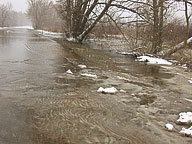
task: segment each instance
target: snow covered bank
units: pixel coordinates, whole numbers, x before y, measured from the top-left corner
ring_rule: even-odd
[[[42,34],[42,35],[54,38],[62,38],[63,37],[63,33],[59,33],[51,32],[43,30],[35,30],[38,34]],[[35,29],[31,26],[18,26],[14,27],[0,27],[0,30],[5,29],[27,29],[31,30]]]
[[[117,92],[118,91],[115,87],[107,88],[100,87],[97,91],[98,92],[100,92],[108,94],[113,94]]]
[[[15,27],[9,27],[11,28],[24,29],[32,29],[30,30],[35,29],[31,26],[19,26]]]
[[[47,36],[53,38],[63,38],[63,33],[59,33],[51,32],[43,30],[37,30],[35,31],[39,33],[37,34],[40,34],[44,36]]]
[[[9,27],[0,27],[0,30],[7,29]]]
[[[31,26],[17,26],[15,27],[0,27],[0,31],[2,29],[33,29],[33,27]]]
[[[172,65],[172,63],[167,61],[168,60],[157,58],[146,56],[141,56],[137,57],[138,59],[138,61],[142,62],[146,62],[152,64],[157,64],[168,65]]]

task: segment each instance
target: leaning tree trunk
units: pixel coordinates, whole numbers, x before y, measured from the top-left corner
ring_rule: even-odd
[[[186,45],[190,48],[192,49],[192,37],[190,38],[185,42],[185,41],[180,43],[172,48],[173,49],[169,49],[168,51],[166,51],[163,57],[167,57],[173,54],[179,50],[183,49],[187,46]]]
[[[192,46],[192,37],[188,39],[189,35],[190,24],[189,23],[190,16],[188,14],[188,10],[187,3],[189,2],[185,1],[185,13],[186,23],[187,31],[185,40],[179,44],[175,46],[171,49],[166,52],[165,51],[164,57],[167,57],[171,55],[179,50],[186,48],[191,48]]]

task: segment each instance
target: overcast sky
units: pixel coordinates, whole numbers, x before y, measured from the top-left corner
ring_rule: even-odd
[[[7,3],[8,2],[12,4],[13,8],[13,10],[25,12],[27,8],[27,0],[0,0],[1,5],[3,3]]]
[[[12,4],[13,8],[13,10],[18,11],[26,12],[27,8],[27,0],[0,0],[0,4],[4,3],[5,4],[8,2]],[[182,11],[178,12],[175,14],[180,17],[184,17],[184,12]],[[178,3],[176,4],[180,6],[178,7],[183,7],[180,9],[184,9],[184,4],[182,3]],[[189,0],[191,1],[192,1],[192,0]]]

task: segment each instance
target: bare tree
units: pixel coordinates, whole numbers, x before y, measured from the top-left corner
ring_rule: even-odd
[[[63,32],[63,30],[65,26],[66,25],[63,25],[64,22],[63,21],[59,16],[55,8],[55,5],[53,4],[51,4],[49,9],[48,9],[46,17],[44,18],[44,22],[43,29],[56,32]]]
[[[48,0],[28,0],[28,15],[30,18],[32,22],[34,29],[42,29],[44,24],[45,19],[47,18],[49,13],[48,14],[48,9],[49,11],[51,4],[52,6],[52,2]]]
[[[57,0],[58,8],[59,13],[64,20],[65,18],[68,24],[68,29],[69,36],[71,36],[80,42],[86,38],[86,37],[91,31],[95,26],[103,17],[107,12],[109,9],[111,5],[115,0],[101,0],[103,1],[97,0]]]
[[[155,54],[156,54],[162,50],[163,38],[163,26],[165,22],[165,19],[167,10],[170,6],[170,5],[168,2],[167,4],[165,0],[153,0],[152,3],[152,21],[153,19],[152,26],[152,32],[153,30],[152,37],[152,45],[151,52]]]
[[[189,15],[188,8],[189,8],[188,5],[192,6],[192,2],[185,0],[177,0],[177,1],[181,2],[180,1],[184,2],[185,6],[185,12],[186,28],[187,30],[184,42],[182,42],[178,44],[171,49],[167,51],[166,52],[164,55],[164,57],[170,56],[171,55],[179,50],[189,47],[187,48],[190,48],[192,44],[192,38],[189,39],[190,27],[190,19],[191,15]]]
[[[0,26],[2,27],[9,26],[8,21],[9,17],[12,7],[13,6],[9,3],[5,4],[7,5],[4,4],[0,5]]]
[[[189,37],[190,23],[189,24],[190,16],[188,12],[188,1],[184,1],[185,5],[185,13],[186,25],[187,31],[186,38],[184,44],[185,42],[184,46],[186,49],[187,45],[187,40]],[[191,5],[192,5],[192,4],[191,3]]]

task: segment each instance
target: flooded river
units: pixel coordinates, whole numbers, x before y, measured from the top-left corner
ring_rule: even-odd
[[[32,31],[24,29],[8,29],[0,31],[0,143],[3,144],[164,144],[176,141],[175,137],[181,137],[173,135],[169,137],[167,133],[163,134],[160,123],[165,118],[165,108],[170,106],[164,98],[171,93],[180,97],[182,92],[174,90],[168,91],[168,86],[167,81],[174,78],[175,74],[171,74],[167,69],[156,66],[147,65],[137,62],[131,58],[104,51],[97,49],[90,49],[85,46],[81,46],[74,44],[66,44],[64,47],[49,38],[39,36]],[[115,86],[118,90],[117,94],[108,94],[98,93],[97,90],[100,86],[105,87]],[[87,73],[96,74],[99,78],[82,77],[81,73]],[[88,67],[86,69],[82,69],[77,66],[82,63]],[[69,68],[74,75],[65,73]],[[170,111],[166,114],[176,114],[177,112]],[[189,141],[179,140],[186,143]],[[182,95],[187,96],[186,92]],[[163,92],[164,96],[160,97]]]

